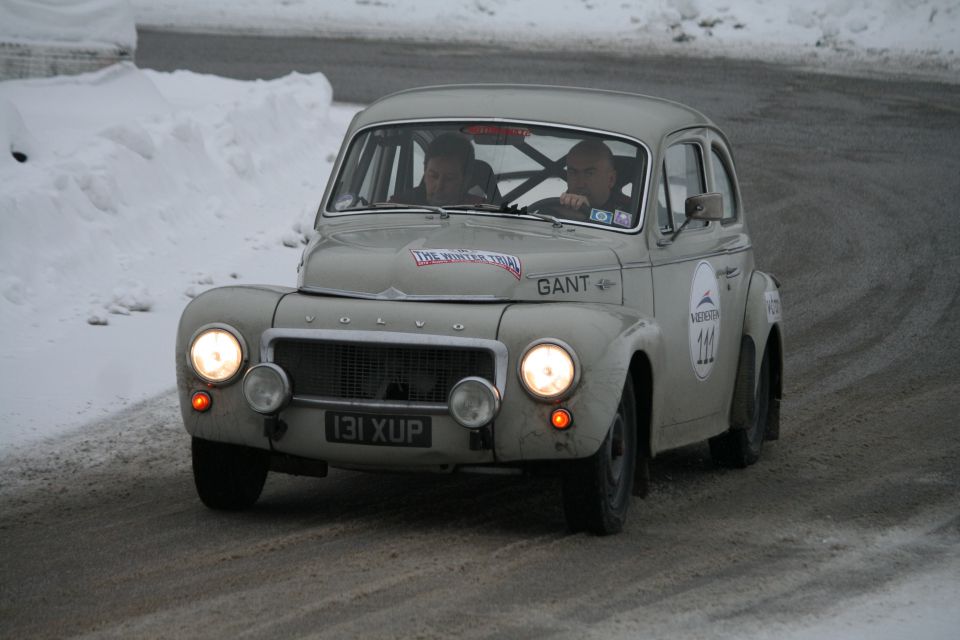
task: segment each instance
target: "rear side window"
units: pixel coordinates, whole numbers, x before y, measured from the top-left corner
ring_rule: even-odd
[[[717,190],[722,194],[723,202],[723,221],[737,219],[737,205],[733,181],[727,169],[725,162],[716,149],[711,149],[711,165]]]

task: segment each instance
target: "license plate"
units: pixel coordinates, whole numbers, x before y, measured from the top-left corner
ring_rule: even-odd
[[[326,440],[330,442],[382,446],[419,447],[428,448],[432,445],[431,420],[430,416],[391,416],[379,414],[367,414],[327,411],[325,415],[325,428]]]

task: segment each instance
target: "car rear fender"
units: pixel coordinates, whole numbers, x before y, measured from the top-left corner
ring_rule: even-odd
[[[730,422],[732,428],[742,428],[751,423],[755,402],[754,391],[757,387],[764,351],[769,349],[772,398],[767,433],[768,439],[777,439],[779,431],[779,403],[782,396],[783,347],[782,342],[782,314],[779,282],[772,276],[760,271],[752,272],[746,304],[740,355],[740,359],[731,409]]]

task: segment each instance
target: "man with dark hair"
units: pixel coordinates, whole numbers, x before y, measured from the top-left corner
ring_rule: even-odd
[[[391,198],[392,202],[404,204],[443,206],[465,202],[465,198],[472,202],[476,198],[468,198],[464,192],[466,175],[474,155],[473,147],[468,139],[457,133],[449,132],[440,135],[428,145],[425,152],[423,180],[420,185],[403,193],[396,194]]]
[[[629,210],[631,200],[622,194],[613,190],[617,176],[612,152],[606,144],[596,139],[586,139],[576,144],[567,154],[567,190],[559,198],[562,205],[585,213],[595,209],[610,213],[610,220],[616,210]]]

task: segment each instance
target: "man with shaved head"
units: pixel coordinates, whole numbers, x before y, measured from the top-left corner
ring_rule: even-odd
[[[629,210],[631,200],[613,189],[617,178],[612,152],[606,144],[597,139],[588,139],[580,142],[570,149],[566,157],[567,171],[567,191],[560,195],[560,204],[575,210],[587,212],[596,209],[611,213],[620,210]]]

